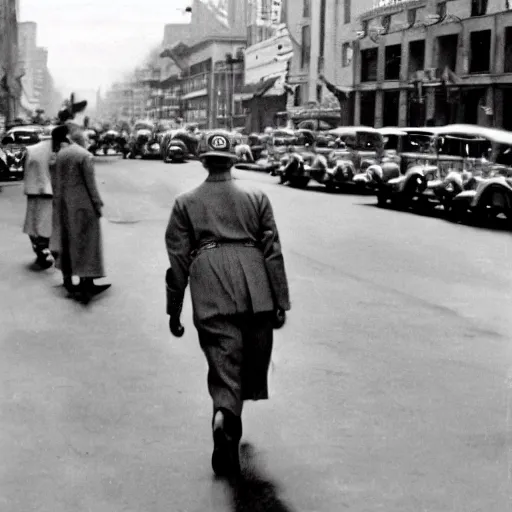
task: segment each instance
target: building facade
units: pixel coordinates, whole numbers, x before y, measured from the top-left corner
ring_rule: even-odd
[[[498,0],[414,0],[406,2],[382,3],[360,17],[361,24],[354,64],[355,82],[355,122],[373,126],[440,125],[457,122],[499,127],[512,130],[512,118],[506,115],[512,107],[512,7]]]
[[[192,17],[187,33],[183,26],[169,25],[164,29],[164,49],[160,55],[172,62],[159,81],[153,81],[152,89],[157,91],[157,100],[163,107],[164,115],[180,117],[187,123],[196,123],[203,128],[226,127],[238,126],[245,121],[241,98],[241,91],[243,84],[243,50],[246,45],[246,1],[234,0],[195,0],[192,6]]]
[[[0,94],[0,107],[1,125],[10,124],[17,117],[20,112],[20,102],[22,89],[21,84],[21,78],[23,71],[19,65],[18,54],[18,33],[17,6],[15,0],[0,0],[0,32],[2,36],[0,39],[0,60],[2,68]]]
[[[58,108],[56,104],[56,93],[54,87],[54,83],[48,69],[48,49],[37,46],[37,24],[33,22],[23,22],[18,24],[18,59],[23,75],[21,79],[22,91],[21,103],[26,113],[28,114],[38,109],[44,110],[48,115],[55,115]]]
[[[261,132],[268,126],[276,125],[276,117],[278,113],[286,110],[288,92],[287,83],[290,61],[293,55],[293,47],[289,33],[285,23],[285,3],[281,0],[252,0],[248,5],[247,42],[248,46],[245,51],[245,83],[242,96],[243,105],[247,112],[246,121],[246,127],[249,132]]]
[[[340,109],[340,123],[345,124],[353,123],[354,97],[351,91],[354,83],[354,74],[353,59],[355,32],[359,27],[358,16],[372,7],[372,0],[302,0],[294,2],[291,9],[291,0],[288,0],[288,7],[286,11],[286,23],[291,35],[294,52],[290,68],[289,82],[294,88],[294,94],[289,97],[288,104],[289,111],[306,105],[318,105],[322,107]],[[318,77],[322,76],[334,86],[346,92],[346,99],[340,103]]]

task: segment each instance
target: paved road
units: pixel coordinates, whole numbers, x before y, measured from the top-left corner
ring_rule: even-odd
[[[510,234],[454,225],[441,220],[374,208],[372,197],[325,193],[312,187],[304,191],[280,186],[268,175],[237,171],[238,179],[253,181],[270,195],[281,231],[294,305],[286,329],[277,332],[271,381],[272,399],[266,403],[249,404],[245,413],[245,438],[252,443],[262,480],[276,484],[275,495],[296,512],[370,511],[501,512],[510,509],[512,386],[510,339],[512,334],[510,257],[512,244]],[[105,203],[104,234],[111,291],[87,308],[65,299],[57,272],[34,273],[27,269],[33,258],[27,238],[20,232],[24,207],[19,187],[5,189],[0,195],[0,298],[0,409],[0,510],[7,512],[127,512],[243,510],[232,503],[232,492],[210,476],[210,407],[205,384],[205,365],[193,329],[188,298],[183,317],[187,332],[179,341],[168,335],[164,307],[163,277],[167,264],[162,237],[175,194],[199,184],[206,174],[197,163],[182,165],[105,159],[96,166]],[[254,503],[264,483],[253,482],[237,490],[240,501]],[[266,486],[266,499],[272,501],[271,488]]]

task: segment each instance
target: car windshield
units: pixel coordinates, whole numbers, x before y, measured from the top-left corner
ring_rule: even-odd
[[[358,150],[369,151],[369,150],[373,151],[379,149],[379,147],[382,147],[382,139],[379,133],[366,132],[357,132],[357,140],[356,144]]]
[[[14,140],[14,144],[29,145],[38,143],[40,140],[40,133],[36,131],[22,130],[18,130],[7,133],[7,137],[12,137]]]
[[[492,144],[489,140],[475,137],[463,137],[446,135],[439,137],[439,155],[445,155],[458,156],[464,158],[489,158],[490,152],[492,148]]]
[[[512,167],[512,145],[499,144],[497,148],[496,164],[504,165],[508,167]]]
[[[395,135],[384,135],[384,149],[387,150],[397,150],[399,145],[400,137],[401,136]]]
[[[432,142],[432,136],[428,134],[410,133],[403,138],[402,147],[402,152],[415,153],[432,153],[433,149],[431,144]]]

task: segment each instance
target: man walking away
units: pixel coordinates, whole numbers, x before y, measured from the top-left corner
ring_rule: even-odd
[[[242,409],[244,400],[263,400],[268,398],[267,374],[272,352],[273,329],[284,325],[285,311],[290,309],[288,285],[278,232],[270,202],[265,193],[240,185],[232,178],[231,169],[237,157],[230,152],[230,133],[216,130],[206,136],[207,152],[200,157],[209,174],[205,182],[195,189],[176,198],[165,236],[170,265],[166,278],[167,288],[167,309],[170,331],[174,336],[182,336],[184,331],[180,319],[184,293],[190,276],[190,284],[194,315],[194,323],[198,332],[200,345],[208,363],[208,387],[213,403],[213,416],[212,425],[214,445],[212,464],[214,472],[223,477],[239,472],[239,444],[242,434]]]
[[[93,157],[87,150],[76,142],[84,143],[83,129],[77,125],[69,124],[70,133],[69,137],[71,143],[60,151],[57,156],[55,179],[59,215],[61,251],[59,257],[59,265],[64,277],[76,275],[80,278],[80,283],[76,291],[76,298],[85,305],[96,295],[108,289],[111,284],[97,285],[92,280],[105,277],[100,221],[103,204],[96,185]]]

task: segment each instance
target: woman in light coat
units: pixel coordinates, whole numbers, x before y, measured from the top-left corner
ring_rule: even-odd
[[[50,171],[50,166],[52,154],[52,140],[44,140],[35,145],[28,147],[24,171],[24,192],[27,197],[27,206],[23,231],[29,236],[33,249],[36,254],[36,265],[43,270],[52,266],[54,261],[49,247],[52,230],[52,200],[53,192]]]

